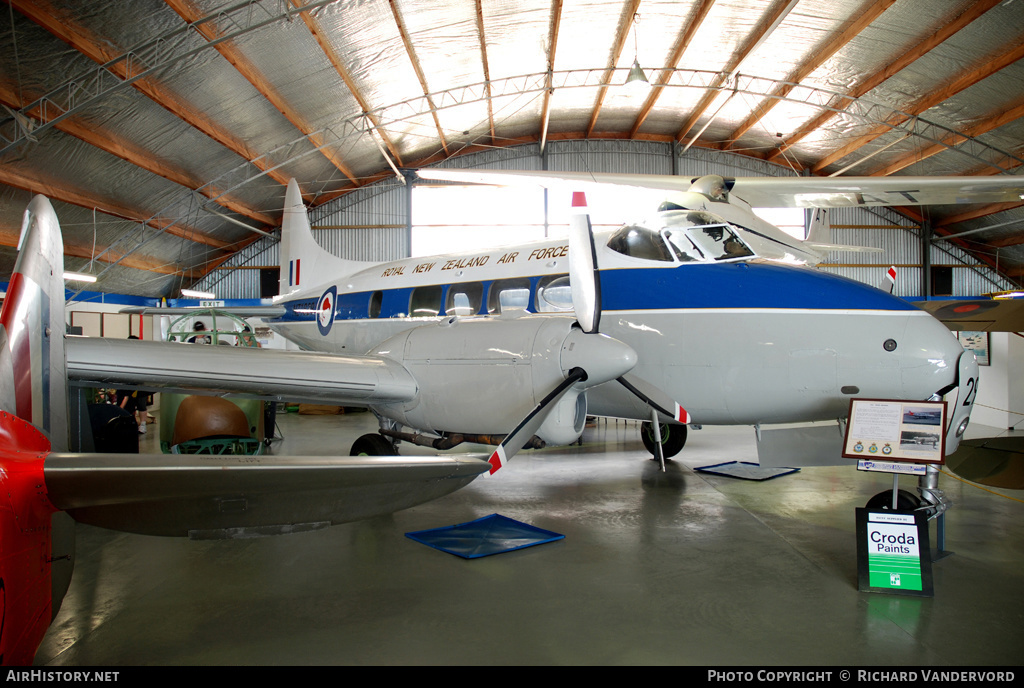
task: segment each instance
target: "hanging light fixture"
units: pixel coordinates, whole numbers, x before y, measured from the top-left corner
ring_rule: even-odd
[[[63,278],[68,281],[75,281],[93,283],[97,281],[97,277],[91,274],[71,272],[65,271],[63,274]]]
[[[635,13],[633,19],[634,47],[634,62],[625,81],[624,85],[628,87],[632,90],[641,91],[651,86],[638,61],[638,45],[636,28],[640,18],[639,13]]]
[[[182,296],[187,298],[206,299],[212,299],[217,297],[214,293],[188,289],[181,289]]]

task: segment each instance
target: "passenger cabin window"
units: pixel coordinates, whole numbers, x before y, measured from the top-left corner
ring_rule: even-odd
[[[463,316],[474,315],[480,312],[483,295],[483,286],[479,283],[452,284],[448,290],[445,309],[447,315],[458,315]]]
[[[530,281],[526,278],[513,278],[492,282],[488,296],[488,313],[497,314],[510,310],[527,310],[530,302]]]
[[[434,317],[439,315],[441,310],[442,292],[441,286],[427,286],[414,288],[410,298],[410,317]]]
[[[571,289],[568,275],[556,275],[542,278],[538,283],[537,294],[535,302],[535,308],[537,312],[558,312],[571,311],[573,307]]]
[[[607,244],[609,248],[619,253],[635,258],[667,262],[671,262],[673,257],[660,232],[640,225],[625,225],[611,236]]]

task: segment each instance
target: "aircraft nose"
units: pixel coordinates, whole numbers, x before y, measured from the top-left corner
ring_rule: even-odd
[[[589,375],[585,385],[589,387],[616,379],[631,370],[637,364],[637,354],[631,347],[620,341],[603,334],[588,334],[577,328],[573,328],[562,344],[561,363],[564,372],[576,367],[582,367]]]
[[[910,317],[902,342],[897,345],[903,350],[901,373],[905,398],[924,399],[956,382],[958,362],[963,350],[957,339],[941,322],[930,316]]]

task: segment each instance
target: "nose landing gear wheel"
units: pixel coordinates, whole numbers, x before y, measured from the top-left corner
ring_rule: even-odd
[[[679,453],[686,443],[687,435],[687,425],[659,424],[662,442],[662,450],[665,458],[670,458]],[[645,447],[653,456],[657,456],[652,422],[643,422],[641,429],[641,438]]]

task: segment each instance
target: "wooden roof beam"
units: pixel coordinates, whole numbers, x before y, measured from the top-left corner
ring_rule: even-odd
[[[151,219],[140,214],[133,209],[123,207],[106,200],[94,198],[82,193],[73,191],[60,184],[40,180],[14,171],[11,166],[0,167],[0,183],[27,191],[34,194],[42,194],[52,199],[91,210],[95,210],[114,217],[147,225],[152,228],[191,241],[220,249],[228,249],[232,244],[205,235],[195,228],[181,225],[168,218]]]
[[[151,259],[126,256],[94,255],[92,245],[88,246],[69,244],[65,241],[63,250],[65,256],[93,260],[109,264],[117,262],[121,266],[144,271],[170,275],[182,275],[190,279],[196,279],[199,275],[194,271],[184,272],[167,264]],[[12,248],[17,248],[20,235],[20,228],[12,227],[2,227],[0,231],[0,246]],[[97,246],[95,250],[97,254],[108,249]]]
[[[322,135],[317,133],[313,129],[263,75],[232,41],[225,41],[213,46],[232,66],[298,130],[341,172],[358,187],[359,181],[337,153],[330,149]],[[204,17],[190,0],[164,0],[185,21],[191,24]],[[195,26],[196,31],[209,42],[217,41],[220,36],[212,21]]]
[[[957,94],[1024,57],[1024,42],[1000,55],[985,61],[977,67],[966,71],[946,86],[930,93],[912,106],[905,114],[913,116],[917,115]],[[811,167],[813,173],[819,173],[825,168],[873,141],[909,119],[901,116],[889,124],[879,125],[866,134],[821,159]]]
[[[1020,118],[1024,116],[1024,101],[1016,106],[1001,112],[960,132],[947,136],[942,144],[934,144],[920,151],[916,151],[897,160],[882,168],[871,173],[871,176],[887,176],[934,155],[949,150],[949,146],[955,146]]]
[[[735,78],[742,65],[764,42],[792,10],[799,0],[791,0],[776,5],[776,9],[761,22],[757,30],[751,34],[736,56],[716,78],[697,106],[684,123],[675,139],[681,143],[714,101],[718,94],[717,89],[731,79]]]
[[[563,0],[552,0],[552,13],[549,32],[549,40],[548,67],[542,107],[540,141],[540,149],[543,154],[546,145],[550,119],[550,100],[553,89],[552,88],[553,73],[563,4]]]
[[[475,9],[477,24],[478,37],[480,45],[482,65],[484,76],[487,101],[488,116],[490,136],[490,143],[494,145],[496,140],[493,111],[493,106],[491,98],[490,78],[485,35],[482,8],[482,0],[475,0]]]
[[[287,185],[288,179],[265,162],[242,141],[198,111],[154,79],[147,77],[134,81],[132,85],[156,103],[218,143],[245,159],[282,185]],[[44,0],[9,0],[12,6],[29,19],[86,56],[99,64],[105,64],[119,56],[106,47],[101,40],[93,36],[83,27],[75,23],[72,17],[62,13],[58,16],[57,11]],[[116,63],[112,68],[120,78],[127,78],[125,63],[121,61]]]
[[[180,170],[169,166],[156,160],[149,152],[140,149],[124,139],[93,124],[85,125],[76,118],[69,118],[55,125],[57,129],[105,152],[175,183],[200,193],[212,199],[216,196],[218,190],[203,185],[200,181]],[[277,224],[270,216],[251,208],[236,200],[224,196],[215,201],[222,207],[268,226],[273,226]],[[0,103],[18,111],[24,106],[8,84],[0,83]],[[37,108],[26,114],[41,121],[45,121],[41,110]]]
[[[446,156],[450,155],[449,147],[438,117],[436,107],[432,100],[426,79],[414,49],[403,19],[396,4],[396,0],[388,0],[389,5],[408,56],[429,105],[442,148]]]
[[[686,50],[713,6],[716,0],[702,0],[693,17],[686,21],[684,30],[680,33],[668,62],[658,78],[656,87],[652,88],[629,133],[630,138],[634,138],[642,125],[653,109],[663,90],[660,86],[667,84]]]
[[[922,41],[908,50],[897,59],[870,75],[845,97],[839,100],[835,105],[835,110],[842,110],[854,100],[866,94],[955,34],[993,7],[1005,0],[977,0],[974,4],[951,21]],[[767,155],[765,159],[770,161],[804,138],[821,128],[838,113],[830,109],[824,111],[793,134],[787,137],[782,145]]]
[[[399,166],[404,166],[402,159],[396,147],[380,124],[379,118],[372,114],[372,108],[365,98],[349,72],[344,66],[333,47],[330,40],[310,11],[301,11],[300,16],[328,59],[359,105],[363,112],[374,126],[377,133]],[[304,0],[290,0],[297,9],[305,6]]]
[[[834,36],[821,48],[813,52],[813,57],[800,66],[785,80],[795,85],[807,77],[860,33],[892,5],[897,0],[870,0],[869,5],[857,11],[856,18],[846,28]],[[728,150],[746,133],[765,117],[783,97],[793,90],[793,85],[785,84],[775,89],[771,97],[764,100],[730,135],[728,139],[721,145],[721,149]]]
[[[608,87],[632,27],[637,10],[640,4],[640,0],[630,0],[623,16],[620,20],[620,26],[611,58],[603,76],[593,111],[586,130],[587,139],[592,135],[606,96]]]

